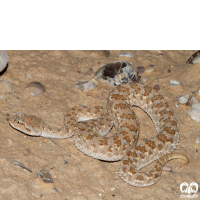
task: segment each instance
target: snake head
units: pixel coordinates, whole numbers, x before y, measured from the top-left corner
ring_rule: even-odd
[[[41,119],[33,115],[27,115],[21,112],[9,118],[9,122],[10,124],[13,128],[18,130],[26,134],[33,136],[40,136],[42,131],[40,130],[42,129],[40,125],[43,123]]]

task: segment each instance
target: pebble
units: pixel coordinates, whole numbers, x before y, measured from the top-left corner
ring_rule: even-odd
[[[121,57],[122,56],[131,58],[133,56],[129,53],[122,53],[117,57]]]
[[[192,63],[195,64],[197,63],[200,64],[200,55],[196,56],[194,59],[193,57]]]
[[[139,74],[143,74],[145,70],[146,69],[142,66],[138,66],[137,69],[137,73]]]
[[[89,81],[77,81],[76,85],[75,86],[76,89],[79,89],[83,91],[84,92],[88,90],[92,90],[98,86],[98,82],[94,79],[93,79]]]
[[[149,80],[149,77],[147,76],[143,76],[141,79],[142,82],[145,82]]]
[[[151,73],[155,70],[155,66],[154,65],[150,65],[146,67],[145,70],[146,73]]]
[[[199,144],[199,138],[196,138],[195,141],[196,144]]]
[[[200,96],[200,89],[197,93],[198,96]]]
[[[110,51],[108,50],[92,50],[92,52],[97,53],[102,56],[109,57],[110,55]]]
[[[8,61],[8,56],[6,50],[0,50],[0,72],[4,70],[4,69],[7,65]]]
[[[157,93],[160,89],[159,84],[156,84],[153,88],[155,90],[156,90]]]
[[[188,102],[189,98],[189,94],[186,94],[182,96],[178,99],[178,102],[181,104],[186,104]]]
[[[200,109],[200,103],[194,103],[192,106],[192,108],[196,108]]]
[[[30,92],[32,96],[35,96],[45,93],[46,91],[45,87],[39,82],[33,82],[29,83],[26,87],[26,89]]]
[[[114,186],[112,189],[111,187],[111,191],[114,191],[115,190]]]
[[[46,170],[45,168],[41,170],[40,171],[37,175],[41,177],[43,181],[43,182],[48,183],[53,183],[53,179],[51,175],[48,170]]]
[[[190,98],[192,99],[189,99],[188,103],[186,104],[191,107],[193,104],[198,103],[198,100],[194,97]]]
[[[172,169],[172,167],[168,166],[164,166],[162,169],[162,171],[171,171]]]
[[[41,194],[39,195],[34,192],[32,192],[32,196],[39,199],[43,197],[43,194]]]
[[[170,85],[180,85],[180,82],[174,79],[172,80],[170,80]]]
[[[188,115],[189,115],[192,117],[190,118],[197,122],[200,122],[200,109],[198,108],[192,108],[192,109],[188,111]]]

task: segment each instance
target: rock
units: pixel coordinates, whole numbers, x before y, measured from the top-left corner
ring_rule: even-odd
[[[200,109],[200,103],[194,103],[192,106],[192,108],[196,108]]]
[[[39,171],[41,172],[38,173],[38,177],[39,176],[42,178],[43,182],[48,183],[53,183],[54,182],[52,177],[48,170],[46,170],[45,168]]]
[[[110,55],[110,51],[108,50],[92,50],[92,52],[97,53],[102,56],[109,57]]]
[[[0,50],[0,72],[4,70],[4,69],[7,65],[8,61],[8,56],[6,50]]]
[[[45,87],[39,82],[33,82],[29,83],[26,87],[26,89],[30,92],[32,96],[35,96],[45,93],[46,91]]]
[[[146,69],[142,66],[138,66],[137,69],[137,73],[139,74],[143,74],[145,70]]]
[[[200,96],[200,89],[197,93],[198,96]]]
[[[200,55],[196,56],[194,59],[193,57],[192,63],[195,64],[197,63],[200,64]]]
[[[147,76],[143,76],[142,78],[141,76],[141,81],[144,82],[148,81],[149,79],[149,77]]]
[[[195,141],[196,144],[199,144],[199,138],[196,138]]]
[[[188,111],[188,115],[190,115],[193,120],[197,122],[200,122],[200,109],[198,108],[192,108],[192,109]]]
[[[117,56],[120,57],[122,56],[131,58],[133,56],[129,53],[121,53],[121,54]]]
[[[170,85],[180,85],[180,82],[174,79],[172,80],[170,80]]]
[[[196,58],[200,55],[200,50],[196,52],[186,61],[187,64],[198,63],[198,59],[200,58]],[[196,61],[195,62],[195,60],[196,60]]]
[[[172,167],[170,166],[164,166],[162,169],[162,171],[169,171],[167,172],[172,171]]]
[[[191,107],[193,104],[198,103],[198,101],[195,97],[191,97],[191,100],[190,98],[187,104],[187,106]]]
[[[145,70],[146,73],[151,73],[155,70],[155,66],[154,65],[150,65],[146,67]]]
[[[178,99],[178,102],[181,104],[186,104],[188,102],[189,98],[189,94],[186,94],[182,96]]]
[[[77,81],[76,85],[75,86],[76,89],[79,89],[83,91],[84,92],[88,90],[92,90],[98,86],[98,82],[94,79],[93,79],[89,81]]]

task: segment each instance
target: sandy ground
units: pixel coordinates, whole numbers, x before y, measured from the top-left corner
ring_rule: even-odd
[[[193,121],[187,113],[190,107],[183,105],[176,107],[175,97],[180,94],[190,94],[200,101],[200,97],[196,94],[200,87],[199,77],[200,71],[200,64],[186,64],[186,60],[196,51],[162,51],[163,55],[159,55],[157,51],[118,51],[112,51],[109,57],[86,51],[7,51],[9,58],[9,64],[7,70],[1,74],[0,110],[0,132],[1,136],[0,145],[0,199],[19,200],[37,199],[86,200],[91,200],[104,199],[102,200],[147,199],[151,200],[158,199],[179,199],[181,194],[180,189],[180,185],[183,181],[189,183],[193,182],[200,183],[200,160],[199,152],[200,148],[199,143],[195,143],[196,138],[200,138],[200,123]],[[185,153],[190,159],[190,164],[184,168],[179,166],[185,162],[181,160],[173,160],[166,164],[172,167],[175,173],[163,172],[161,180],[155,185],[143,188],[134,187],[122,181],[118,174],[118,168],[119,162],[105,162],[89,157],[76,149],[72,138],[60,140],[52,140],[45,138],[28,136],[12,128],[7,121],[7,114],[11,115],[20,112],[31,114],[41,117],[46,123],[58,127],[63,125],[63,118],[66,112],[72,107],[80,104],[91,105],[99,105],[106,106],[106,100],[98,100],[86,95],[86,93],[74,88],[74,86],[78,80],[89,80],[93,78],[94,74],[88,75],[84,75],[91,67],[94,73],[100,66],[117,60],[125,60],[132,63],[134,67],[143,66],[145,67],[151,64],[155,64],[155,72],[148,74],[142,74],[150,77],[146,84],[152,87],[159,83],[160,88],[160,92],[169,103],[176,115],[178,120],[181,135],[179,144],[175,152]],[[143,111],[138,108],[134,108],[137,114],[141,124],[141,131],[139,143],[145,138],[149,138],[156,134],[153,124],[150,119]],[[46,91],[43,95],[33,96],[25,89],[27,84],[34,81],[40,82],[46,87]],[[53,177],[54,183],[44,183],[41,178],[35,176],[43,168],[47,169]],[[20,162],[34,172],[29,172],[13,164],[13,160]],[[117,57],[122,52],[128,52],[132,54],[133,58]],[[169,85],[170,79],[175,79],[181,82],[181,85]],[[108,90],[110,86],[104,86]]]

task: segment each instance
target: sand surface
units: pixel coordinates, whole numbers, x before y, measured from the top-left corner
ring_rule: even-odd
[[[185,105],[180,105],[176,107],[177,102],[176,95],[190,94],[200,101],[200,97],[196,94],[200,87],[199,77],[200,73],[200,64],[186,64],[186,60],[196,51],[163,51],[161,56],[158,51],[117,51],[111,51],[110,56],[108,57],[89,51],[7,51],[9,58],[9,64],[6,71],[2,72],[0,77],[1,81],[0,102],[1,109],[0,114],[0,132],[1,136],[0,145],[0,199],[17,200],[39,199],[84,200],[115,200],[146,199],[150,200],[165,199],[179,199],[181,194],[180,189],[180,185],[183,181],[189,183],[193,182],[200,183],[200,156],[199,152],[200,148],[200,144],[194,142],[200,140],[200,123],[193,121],[187,113],[191,108]],[[173,160],[166,164],[171,167],[175,173],[163,172],[161,180],[155,185],[143,188],[134,187],[122,181],[118,174],[118,168],[119,162],[105,162],[89,157],[76,149],[72,138],[52,140],[45,138],[28,136],[12,128],[7,121],[7,116],[21,112],[35,115],[43,119],[47,123],[53,126],[62,127],[65,113],[71,108],[77,105],[82,104],[93,106],[98,105],[106,106],[106,100],[98,100],[86,94],[88,93],[74,88],[77,81],[82,80],[89,80],[93,78],[94,74],[84,75],[91,67],[94,73],[102,65],[119,60],[125,60],[132,63],[134,67],[143,66],[145,67],[151,64],[155,64],[155,72],[148,74],[143,74],[140,76],[149,76],[149,80],[145,84],[153,87],[158,83],[160,87],[159,93],[163,95],[174,111],[179,123],[180,133],[180,142],[175,152],[184,153],[190,158],[190,164],[184,168],[179,166],[185,162],[181,160]],[[141,127],[139,143],[146,138],[150,138],[156,134],[153,124],[149,117],[140,108],[134,108],[141,123]],[[25,89],[27,84],[34,81],[40,82],[46,87],[46,93],[37,96],[33,96]],[[44,168],[47,169],[52,176],[54,183],[44,183],[41,178],[34,175]],[[33,174],[13,164],[13,160],[20,162],[25,166],[33,171]],[[133,58],[117,57],[122,52],[127,52],[132,54]],[[175,79],[181,82],[181,85],[169,85],[170,79]],[[106,83],[99,86],[109,90],[110,86]]]

